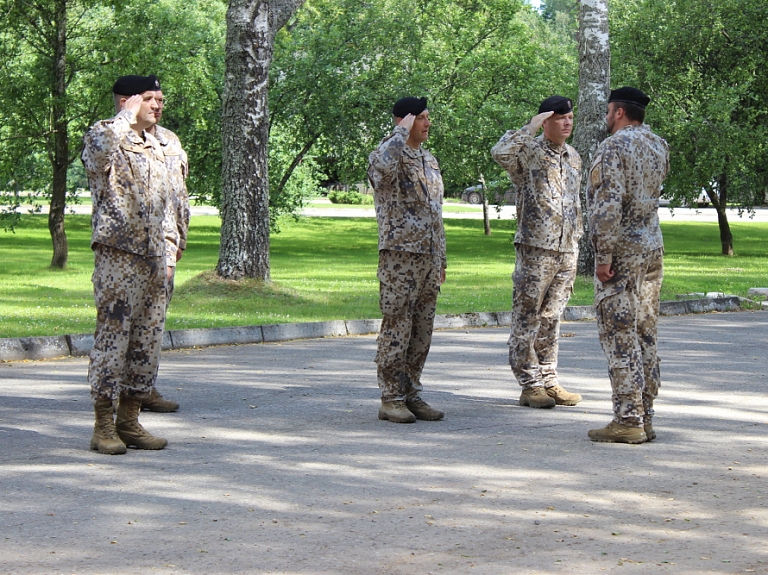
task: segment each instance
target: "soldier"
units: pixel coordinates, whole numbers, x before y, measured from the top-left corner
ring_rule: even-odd
[[[596,260],[595,283],[595,302],[600,343],[608,359],[614,415],[613,421],[604,428],[589,430],[588,435],[592,441],[635,444],[653,440],[656,436],[652,426],[653,406],[660,384],[659,362],[656,348],[660,290],[663,276],[663,242],[658,215],[659,195],[669,168],[668,144],[643,123],[650,98],[634,87],[624,87],[610,92],[606,122],[610,136],[599,145],[590,170],[587,192],[590,234]]]
[[[393,108],[395,128],[369,156],[368,175],[373,187],[379,235],[379,253],[380,307],[383,317],[376,354],[378,384],[381,391],[381,407],[378,414],[379,419],[400,423],[412,423],[418,420],[441,420],[445,413],[429,406],[419,395],[422,390],[421,375],[430,347],[438,292],[445,279],[446,259],[445,235],[442,218],[443,184],[437,160],[421,145],[428,139],[430,124],[426,98],[407,97],[397,101]]]
[[[568,392],[559,384],[557,370],[559,343],[560,319],[570,296],[576,273],[579,239],[582,234],[581,209],[579,196],[581,161],[577,151],[565,142],[571,133],[573,125],[572,100],[556,95],[543,100],[537,113],[521,130],[506,132],[491,151],[493,158],[505,169],[516,188],[517,229],[514,241],[516,257],[513,279],[513,310],[509,344],[509,362],[513,373],[522,388],[519,405],[537,408],[551,408],[557,405],[575,406],[582,399],[579,394]],[[543,127],[543,134],[535,138],[535,134]]]
[[[163,449],[167,444],[167,440],[150,435],[138,421],[141,402],[151,392],[160,356],[166,301],[167,262],[164,237],[175,232],[167,171],[161,145],[146,130],[155,124],[158,105],[154,91],[160,87],[153,76],[123,76],[112,86],[117,114],[113,118],[97,122],[85,136],[81,159],[88,175],[93,204],[91,246],[95,255],[93,279],[97,321],[88,374],[96,419],[91,448],[105,454],[123,454],[128,445],[141,449]],[[116,421],[113,421],[112,402],[119,399]]]
[[[186,241],[190,218],[190,209],[188,195],[185,181],[188,174],[188,162],[187,155],[175,133],[159,124],[164,109],[165,99],[161,89],[156,89],[155,94],[158,106],[155,117],[157,123],[146,130],[155,137],[162,147],[171,187],[172,200],[175,219],[175,233],[169,234],[166,238],[166,252],[175,256],[168,259],[169,264],[166,300],[166,314],[173,294],[176,264],[181,259],[186,246]],[[178,403],[164,398],[154,385],[148,398],[142,401],[141,409],[156,412],[176,412],[180,407]]]

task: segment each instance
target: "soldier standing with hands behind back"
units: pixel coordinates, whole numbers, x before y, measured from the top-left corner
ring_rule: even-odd
[[[97,324],[88,372],[96,419],[90,448],[106,454],[124,454],[128,445],[141,449],[163,449],[168,441],[148,433],[138,421],[141,402],[151,393],[160,357],[165,314],[167,271],[165,236],[175,233],[168,178],[162,150],[157,140],[146,130],[155,124],[158,105],[154,90],[160,87],[153,76],[122,76],[113,86],[114,102],[117,113],[113,118],[96,123],[84,137],[84,146],[81,157],[87,173],[93,202],[91,246],[96,257],[93,277],[94,295],[97,312]],[[113,418],[112,403],[119,398],[116,422]]]
[[[581,160],[575,149],[565,143],[573,128],[572,101],[557,94],[546,99],[540,104],[538,112],[523,129],[506,132],[490,152],[496,162],[506,170],[516,189],[517,230],[514,239],[516,255],[513,283],[513,307],[511,331],[509,341],[509,360],[512,371],[522,388],[519,405],[537,408],[551,408],[557,405],[575,405],[582,399],[579,394],[568,392],[559,384],[557,370],[559,344],[560,318],[571,294],[577,267],[579,238],[582,234],[580,195]],[[541,127],[544,134],[535,137]]]
[[[445,279],[446,259],[445,236],[442,218],[443,184],[437,160],[421,145],[428,139],[430,124],[426,98],[407,97],[397,101],[393,108],[395,128],[369,156],[368,176],[373,187],[379,235],[379,253],[378,278],[380,282],[380,306],[383,318],[377,345],[377,378],[382,397],[378,418],[398,423],[413,423],[417,420],[440,420],[444,414],[428,405],[419,395],[422,390],[421,375],[430,348],[438,293]]]
[[[658,207],[662,184],[669,170],[669,152],[667,143],[643,123],[650,98],[636,88],[624,87],[610,92],[606,122],[610,135],[597,149],[588,177],[587,200],[591,240],[595,253],[595,303],[600,343],[608,359],[614,418],[605,428],[589,430],[588,435],[593,441],[636,444],[655,439],[656,435],[652,427],[653,405],[660,386],[660,373],[657,352],[657,328],[660,292],[663,276],[663,240],[659,224]]]

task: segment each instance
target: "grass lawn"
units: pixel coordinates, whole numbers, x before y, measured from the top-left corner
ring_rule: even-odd
[[[215,216],[193,216],[187,250],[179,265],[175,293],[167,324],[168,329],[227,326],[380,317],[378,302],[376,221],[371,218],[306,218],[298,222],[284,221],[281,233],[272,237],[272,284],[263,285],[255,281],[230,282],[219,279],[211,272],[217,262],[219,242],[219,218]],[[67,215],[66,224],[70,252],[68,269],[60,271],[49,269],[51,249],[46,216],[25,216],[14,234],[0,232],[0,338],[93,332],[95,314],[90,280],[94,258],[89,248],[90,218],[84,215]],[[677,222],[662,224],[666,244],[665,275],[662,299],[673,299],[676,293],[719,291],[745,296],[748,288],[768,285],[768,261],[765,257],[765,246],[768,241],[768,223],[733,223],[736,257],[720,257],[717,224]],[[492,220],[493,236],[483,236],[481,220],[445,220],[449,261],[448,277],[438,304],[438,314],[510,309],[514,222]],[[578,278],[571,305],[586,305],[592,303],[592,285],[590,279]]]

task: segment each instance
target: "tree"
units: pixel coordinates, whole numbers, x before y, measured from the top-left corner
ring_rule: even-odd
[[[573,144],[582,158],[582,190],[586,190],[587,178],[593,157],[598,145],[607,136],[604,118],[610,89],[610,52],[608,22],[608,7],[607,0],[581,0],[579,14],[579,91],[578,106]],[[585,194],[582,197],[584,233],[580,242],[578,269],[579,275],[590,276],[594,273],[594,252],[589,239],[589,230]]]
[[[150,4],[122,4],[115,9],[96,0],[0,0],[0,15],[3,25],[0,35],[0,55],[4,76],[0,93],[0,195],[11,189],[10,197],[0,198],[10,228],[18,215],[19,204],[29,200],[29,196],[50,198],[49,227],[53,244],[52,266],[62,268],[67,265],[68,249],[64,224],[66,204],[82,181],[68,183],[68,173],[82,176],[82,171],[70,169],[80,153],[82,135],[97,119],[110,116],[114,111],[110,88],[117,76],[133,73],[186,78],[172,94],[189,93],[188,117],[197,120],[191,125],[202,132],[201,119],[217,116],[209,112],[210,100],[199,96],[211,83],[191,81],[198,72],[211,70],[210,43],[214,38],[217,0],[199,0],[182,4],[169,0],[159,0]],[[172,100],[168,118],[181,117],[184,111],[183,98],[177,103]],[[219,103],[215,97],[214,112]]]
[[[761,0],[678,0],[674,3],[655,0],[635,0],[617,4],[611,18],[614,55],[614,75],[622,83],[636,85],[653,97],[648,114],[656,129],[669,142],[671,169],[663,191],[675,204],[690,203],[704,189],[717,210],[722,254],[733,255],[733,241],[726,210],[729,203],[746,210],[764,202],[768,181],[768,145],[768,106],[764,97],[768,90],[768,77],[763,58],[768,51],[768,30],[762,25],[768,18],[768,6]]]
[[[223,155],[222,178],[222,222],[220,252],[216,273],[225,278],[236,279],[247,277],[270,280],[269,251],[269,190],[267,145],[269,132],[268,79],[276,35],[304,0],[230,0],[227,16],[226,65],[222,125]]]
[[[482,174],[491,183],[508,179],[490,157],[489,150],[506,129],[523,125],[555,84],[560,91],[575,92],[576,57],[567,39],[557,35],[529,7],[500,0],[484,0],[470,3],[433,0],[415,6],[388,0],[366,5],[353,0],[312,0],[279,35],[270,84],[271,150],[279,146],[283,156],[272,165],[280,183],[290,181],[292,170],[315,157],[316,167],[334,181],[364,182],[368,153],[392,127],[390,111],[393,101],[406,94],[427,95],[433,126],[428,147],[439,157],[447,188],[453,193],[477,182]]]

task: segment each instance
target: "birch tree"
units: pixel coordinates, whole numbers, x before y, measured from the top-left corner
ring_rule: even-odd
[[[227,31],[225,54],[225,77],[222,119],[222,222],[220,249],[217,273],[221,276],[230,279],[254,278],[268,281],[270,277],[269,244],[270,221],[269,216],[268,141],[269,132],[268,79],[276,35],[305,0],[230,0],[226,17]]]
[[[606,112],[610,81],[610,55],[607,0],[581,0],[579,10],[579,83],[578,110],[573,144],[582,159],[582,191],[586,190],[588,172],[597,146],[607,135],[604,118]],[[580,243],[578,270],[579,275],[591,276],[594,271],[594,253],[589,239],[588,220],[585,200],[586,195],[582,194],[584,228],[585,232]]]

